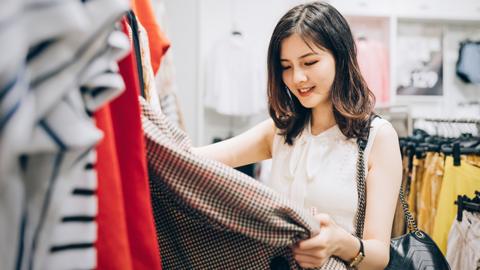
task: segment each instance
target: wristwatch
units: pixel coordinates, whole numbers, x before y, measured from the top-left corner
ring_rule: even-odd
[[[359,240],[360,244],[360,249],[358,253],[355,258],[354,257],[350,263],[349,262],[349,267],[355,267],[364,259],[365,255],[364,249],[363,242],[360,238],[356,238]]]

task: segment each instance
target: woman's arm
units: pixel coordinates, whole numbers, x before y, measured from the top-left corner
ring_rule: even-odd
[[[263,160],[271,158],[271,152],[272,142],[275,130],[273,120],[269,119],[260,123],[243,133],[230,139],[213,144],[194,148],[192,149],[194,153],[219,161],[231,167],[236,167],[257,162]]]
[[[389,248],[392,224],[402,176],[402,166],[397,134],[391,125],[386,125],[379,129],[375,138],[369,158],[369,170],[367,180],[367,203],[365,223],[363,238],[365,258],[358,266],[359,269],[384,269],[389,261]],[[294,248],[295,257],[302,267],[316,267],[323,264],[332,255],[338,256],[349,263],[358,253],[360,245],[359,240],[341,228],[327,215],[321,214],[316,216],[321,225],[321,231],[317,236],[301,242],[298,246]]]
[[[359,265],[359,269],[384,269],[389,261],[389,251],[392,225],[402,177],[402,165],[400,149],[398,141],[398,136],[391,125],[385,125],[379,129],[372,148],[369,158],[369,170],[367,180],[367,203],[364,232],[363,236],[366,256],[363,262]]]

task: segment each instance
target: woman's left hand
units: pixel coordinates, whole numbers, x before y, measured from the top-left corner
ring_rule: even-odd
[[[318,214],[314,217],[320,224],[320,233],[307,240],[299,241],[292,249],[296,262],[303,268],[316,268],[324,265],[331,256],[336,254],[339,249],[339,240],[346,232],[336,224],[330,216],[326,214]]]

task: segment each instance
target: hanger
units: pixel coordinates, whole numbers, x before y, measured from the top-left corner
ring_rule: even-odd
[[[242,32],[239,29],[237,24],[235,20],[232,23],[232,29],[231,34],[234,36],[242,36]]]
[[[454,166],[460,166],[461,164],[461,155],[471,155],[473,154],[480,155],[480,145],[478,145],[474,147],[462,147],[460,142],[459,141],[455,141],[450,144],[445,144],[441,146],[441,152],[445,154],[446,155],[452,155],[454,160]]]
[[[454,142],[452,148],[452,153],[454,161],[454,166],[460,166],[461,164],[461,156],[460,144],[458,142]]]
[[[461,222],[463,218],[463,211],[465,210],[470,212],[479,213],[480,213],[480,196],[478,191],[475,191],[475,198],[471,200],[468,196],[464,195],[458,195],[456,200],[455,203],[458,207],[457,210],[457,221]]]
[[[475,190],[477,191],[474,192],[475,196],[473,199],[473,202],[478,203],[480,204],[480,191]]]
[[[242,36],[242,32],[238,29],[238,25],[236,19],[236,14],[237,4],[236,0],[230,0],[230,10],[232,22],[232,28],[231,32],[232,36]]]

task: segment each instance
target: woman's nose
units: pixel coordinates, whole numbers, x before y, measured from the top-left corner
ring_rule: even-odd
[[[293,77],[293,82],[297,84],[300,83],[307,81],[307,77],[305,73],[302,69],[298,69],[298,68],[294,70]]]

